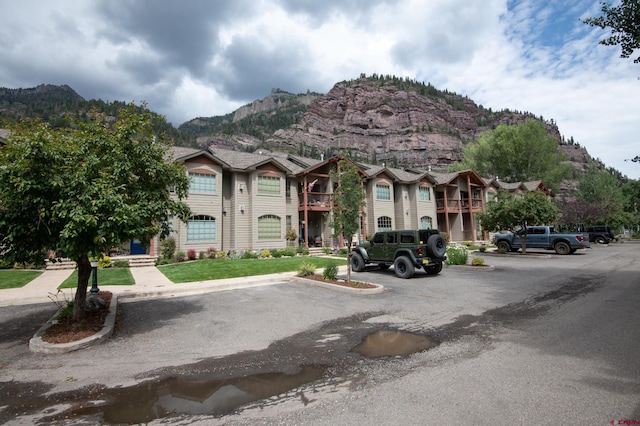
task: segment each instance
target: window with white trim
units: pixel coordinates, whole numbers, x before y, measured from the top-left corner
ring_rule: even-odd
[[[419,195],[419,200],[422,201],[431,201],[430,188],[425,186],[420,186],[418,191]]]
[[[214,242],[216,237],[216,220],[214,217],[206,215],[197,215],[189,218],[187,225],[187,242],[201,242],[203,241]]]
[[[420,229],[432,229],[432,218],[428,216],[424,216],[420,218]]]
[[[189,191],[191,193],[209,193],[213,194],[216,193],[216,175],[212,174],[193,172],[189,172],[189,178],[191,179]]]
[[[390,194],[390,186],[388,185],[377,184],[376,187],[376,199],[381,200],[389,200],[391,199]]]
[[[264,215],[258,218],[258,240],[266,240],[281,239],[281,221],[280,217],[273,215]]]
[[[266,175],[258,176],[258,194],[280,195],[281,191],[280,177],[276,176]]]
[[[390,217],[386,216],[382,216],[377,219],[377,231],[388,231],[392,230],[392,221]]]

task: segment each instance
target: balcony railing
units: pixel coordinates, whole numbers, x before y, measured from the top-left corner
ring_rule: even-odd
[[[307,194],[307,206],[309,210],[329,211],[330,207],[331,199],[331,194],[325,193],[316,193],[312,192]],[[299,207],[302,208],[304,207],[304,194],[299,194]]]
[[[470,200],[466,199],[462,200],[452,199],[448,199],[446,202],[446,210],[445,207],[445,199],[436,199],[436,205],[437,211],[441,212],[446,211],[450,212],[473,211],[482,211],[482,199],[472,199]]]

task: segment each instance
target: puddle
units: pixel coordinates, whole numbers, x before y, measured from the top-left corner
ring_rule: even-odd
[[[48,421],[82,417],[99,418],[101,423],[114,424],[129,424],[146,423],[153,420],[180,414],[225,415],[246,404],[281,394],[305,384],[320,379],[326,370],[326,366],[304,365],[297,374],[271,373],[264,373],[244,377],[221,380],[202,380],[173,377],[154,382],[145,382],[131,387],[107,389],[87,395],[83,398],[76,395],[73,402],[74,406],[56,415],[49,416],[41,421]]]
[[[361,343],[352,349],[352,351],[369,358],[374,358],[392,356],[398,356],[407,355],[427,350],[437,346],[439,342],[427,336],[420,335],[406,332],[383,330],[371,334],[365,337]]]

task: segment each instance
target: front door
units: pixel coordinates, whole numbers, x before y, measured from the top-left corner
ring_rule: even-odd
[[[136,239],[130,241],[130,253],[131,255],[135,255],[146,254],[146,250],[141,244],[140,240]]]

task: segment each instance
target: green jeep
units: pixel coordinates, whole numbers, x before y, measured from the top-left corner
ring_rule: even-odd
[[[387,269],[393,264],[396,276],[404,279],[412,277],[416,268],[423,268],[428,275],[437,275],[442,269],[443,263],[446,259],[446,242],[436,229],[421,229],[419,230],[401,230],[377,232],[371,240],[357,246],[352,250],[351,261],[352,270],[356,272],[364,271],[366,264],[376,264],[382,269]]]

